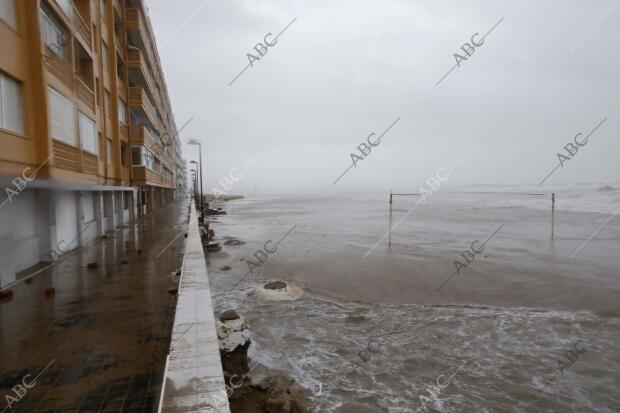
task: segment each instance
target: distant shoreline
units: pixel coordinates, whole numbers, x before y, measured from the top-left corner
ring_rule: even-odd
[[[223,201],[227,201],[240,199],[244,199],[245,197],[241,195],[224,195],[217,197],[213,194],[205,194],[205,201],[207,202],[211,202],[215,200]]]

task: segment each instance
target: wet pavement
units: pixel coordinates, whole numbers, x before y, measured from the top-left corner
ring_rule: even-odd
[[[177,300],[174,290],[178,287],[177,270],[181,268],[185,238],[177,235],[185,230],[188,220],[188,200],[178,200],[163,208],[122,227],[115,232],[67,255],[62,261],[38,274],[29,282],[21,282],[12,287],[13,299],[0,301],[0,412],[118,412],[131,413],[156,411],[158,403]],[[52,286],[55,294],[46,296],[45,291]]]

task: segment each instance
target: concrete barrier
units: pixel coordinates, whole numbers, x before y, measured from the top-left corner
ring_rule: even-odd
[[[190,220],[185,248],[181,278],[179,284],[178,299],[170,349],[165,372],[159,411],[164,413],[183,412],[207,412],[230,413],[220,357],[205,257],[201,242],[195,208],[192,204],[190,211]]]

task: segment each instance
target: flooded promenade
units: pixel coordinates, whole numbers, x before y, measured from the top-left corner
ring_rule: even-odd
[[[186,228],[188,220],[188,199],[179,199],[168,206],[121,227],[115,232],[67,255],[59,263],[27,280],[14,285],[12,299],[0,301],[0,408],[4,412],[153,412],[158,403],[177,299],[176,291],[185,238],[181,236],[171,243],[174,236]]]

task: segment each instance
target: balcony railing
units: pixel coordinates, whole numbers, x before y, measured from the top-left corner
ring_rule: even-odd
[[[154,143],[155,139],[148,131],[144,126],[140,125],[132,125],[129,130],[130,140],[132,145],[142,145],[148,148],[153,151],[155,148]]]
[[[149,34],[148,26],[147,26],[139,9],[135,8],[125,8],[126,18],[126,28],[131,29],[138,30],[142,39],[150,66],[155,74],[155,77],[158,78],[157,74],[159,73],[158,66],[158,61],[156,58],[156,53],[154,52],[155,44],[152,38]]]
[[[138,184],[160,186],[164,186],[172,188],[174,187],[174,180],[166,177],[161,174],[150,169],[145,166],[140,165],[140,166],[135,165],[131,167],[132,173],[132,180],[137,182],[133,182]]]
[[[95,95],[93,91],[86,84],[83,80],[76,76],[77,91],[77,95],[79,100],[86,106],[94,112],[95,110]]]
[[[155,81],[153,77],[142,52],[138,49],[129,49],[127,55],[129,69],[133,69],[140,70],[150,91],[150,95],[154,98],[154,102],[162,113],[162,107],[159,94],[156,85]]]
[[[160,124],[154,107],[150,101],[144,89],[137,87],[129,87],[129,106],[137,106],[143,110],[149,119],[154,129],[159,130]]]
[[[82,17],[78,9],[74,4],[73,9],[73,23],[77,30],[77,33],[79,33],[90,49],[92,47],[92,41],[91,30],[90,26]]]

